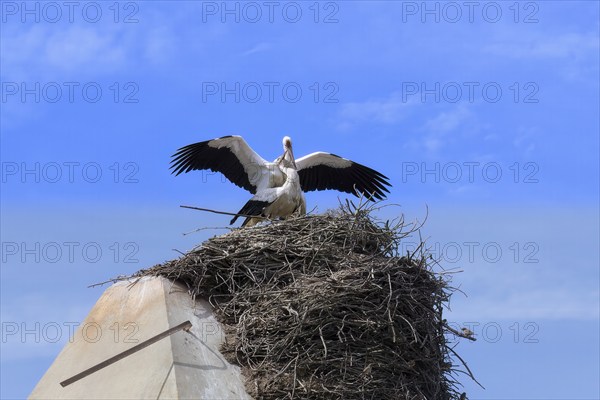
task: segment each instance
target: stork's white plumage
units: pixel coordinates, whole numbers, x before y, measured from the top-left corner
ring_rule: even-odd
[[[279,187],[267,188],[256,193],[240,210],[237,214],[246,215],[260,215],[272,219],[278,217],[286,217],[296,212],[303,216],[306,212],[306,205],[305,198],[300,185],[300,179],[297,171],[294,165],[284,154],[283,158],[279,160],[281,169],[285,175],[286,179],[283,185]],[[241,226],[252,226],[263,220],[258,218],[246,218]],[[236,216],[229,222],[232,224],[239,218]]]
[[[171,165],[172,173],[178,175],[184,172],[207,169],[220,172],[233,183],[248,190],[255,195],[240,209],[239,214],[275,218],[279,217],[284,218],[296,212],[303,214],[307,211],[303,192],[318,190],[332,189],[357,195],[363,194],[370,199],[383,199],[388,191],[387,186],[391,186],[386,176],[368,167],[330,153],[316,152],[295,160],[293,152],[291,139],[287,136],[283,138],[284,154],[272,162],[266,161],[251,149],[241,136],[226,136],[219,138],[193,144],[180,148],[172,157]],[[241,226],[252,225],[261,220],[257,218],[247,218]],[[232,225],[238,217],[234,217],[231,221]]]

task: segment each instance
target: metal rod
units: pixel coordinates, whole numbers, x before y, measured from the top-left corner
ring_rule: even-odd
[[[60,386],[64,387],[73,383],[87,376],[112,364],[126,357],[143,349],[148,346],[181,330],[188,331],[192,326],[191,322],[188,320],[157,335],[140,343],[135,346],[116,355],[77,374],[72,377],[60,382]]]

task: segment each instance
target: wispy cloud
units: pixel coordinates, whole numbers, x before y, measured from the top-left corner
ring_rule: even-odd
[[[171,29],[166,26],[159,26],[151,29],[146,35],[146,39],[144,42],[143,54],[145,58],[154,64],[162,64],[169,60],[173,59],[173,56],[177,47],[177,38]]]
[[[466,103],[451,104],[443,106],[442,110],[433,116],[429,112],[415,112],[423,103],[411,98],[405,100],[400,92],[393,92],[389,97],[381,99],[372,99],[362,102],[356,102],[346,103],[342,105],[338,114],[338,121],[337,128],[342,131],[346,131],[362,124],[372,124],[393,125],[401,123],[409,117],[419,118],[428,117],[425,122],[411,121],[412,125],[417,125],[414,136],[406,136],[404,146],[412,150],[423,150],[429,153],[434,154],[443,149],[450,141],[460,137],[466,137],[478,133],[482,128],[472,110],[476,105],[470,105]]]
[[[538,127],[526,127],[522,126],[517,129],[516,137],[513,140],[513,144],[515,148],[525,155],[531,155],[536,148],[536,144],[539,140]]]
[[[126,44],[123,36],[116,31],[111,32],[107,34],[103,34],[93,29],[75,26],[62,32],[58,32],[50,37],[42,44],[44,55],[50,65],[60,69],[70,71],[93,67],[113,70],[121,68],[126,62]]]
[[[268,51],[273,46],[269,43],[265,42],[261,42],[254,46],[248,50],[242,53],[242,56],[248,56],[257,53]]]
[[[496,37],[494,41],[484,47],[482,52],[508,60],[515,60],[557,63],[552,66],[546,66],[559,73],[562,78],[571,81],[582,81],[597,86],[598,66],[598,55],[600,51],[600,39],[597,31],[585,32],[574,32],[557,34],[553,32],[529,32],[505,31]]]
[[[466,123],[472,125],[474,115],[466,104],[461,103],[456,105],[437,114],[436,116],[429,119],[423,124],[421,129],[425,134],[420,142],[416,143],[417,147],[421,147],[430,153],[435,153],[443,149],[447,144],[450,139],[458,134],[464,133]],[[471,125],[468,130],[473,130]]]
[[[101,32],[94,27],[71,26],[61,30],[55,31],[46,25],[38,25],[25,29],[6,30],[3,41],[3,74],[10,79],[27,79],[27,74],[47,74],[67,72],[109,73],[126,67],[130,48],[131,40],[117,29],[111,29]]]
[[[427,121],[424,126],[425,130],[439,134],[445,134],[455,130],[460,127],[460,126],[463,121],[471,116],[471,112],[464,104],[460,104],[455,108],[451,110],[441,112],[435,117]]]
[[[395,92],[388,97],[381,99],[372,99],[362,102],[353,102],[342,104],[338,117],[339,118],[338,129],[343,130],[347,130],[361,123],[367,123],[394,124],[404,119],[418,103],[414,100],[410,100],[403,99],[401,93]]]
[[[145,16],[149,23],[123,24],[108,23],[102,24],[87,24],[79,23],[63,26],[48,24],[25,25],[27,24],[9,25],[3,29],[2,64],[2,72],[4,80],[59,79],[63,76],[75,77],[85,75],[97,78],[111,74],[135,71],[149,63],[159,65],[177,58],[175,54],[181,43],[180,34],[188,32],[186,27],[178,29],[176,16],[165,19],[163,15],[149,14]],[[214,32],[209,28],[203,37],[213,38]],[[187,47],[197,49],[198,42],[194,42]]]

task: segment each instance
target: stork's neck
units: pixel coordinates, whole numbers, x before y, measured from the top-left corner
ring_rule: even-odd
[[[296,168],[292,167],[281,167],[282,170],[286,176],[286,181],[284,185],[295,185],[298,181],[299,183],[299,176],[297,171]]]

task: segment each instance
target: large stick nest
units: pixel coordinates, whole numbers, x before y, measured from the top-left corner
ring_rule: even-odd
[[[348,203],[325,215],[309,216],[236,230],[209,240],[179,259],[138,272],[137,276],[158,275],[186,283],[192,296],[207,298],[214,307],[219,320],[226,328],[227,338],[221,350],[230,361],[242,367],[248,393],[258,399],[449,399],[458,397],[450,348],[445,335],[448,328],[441,313],[452,291],[443,275],[433,273],[427,253],[401,255],[397,253],[400,241],[414,230],[401,221],[380,223],[372,215],[372,209]]]

